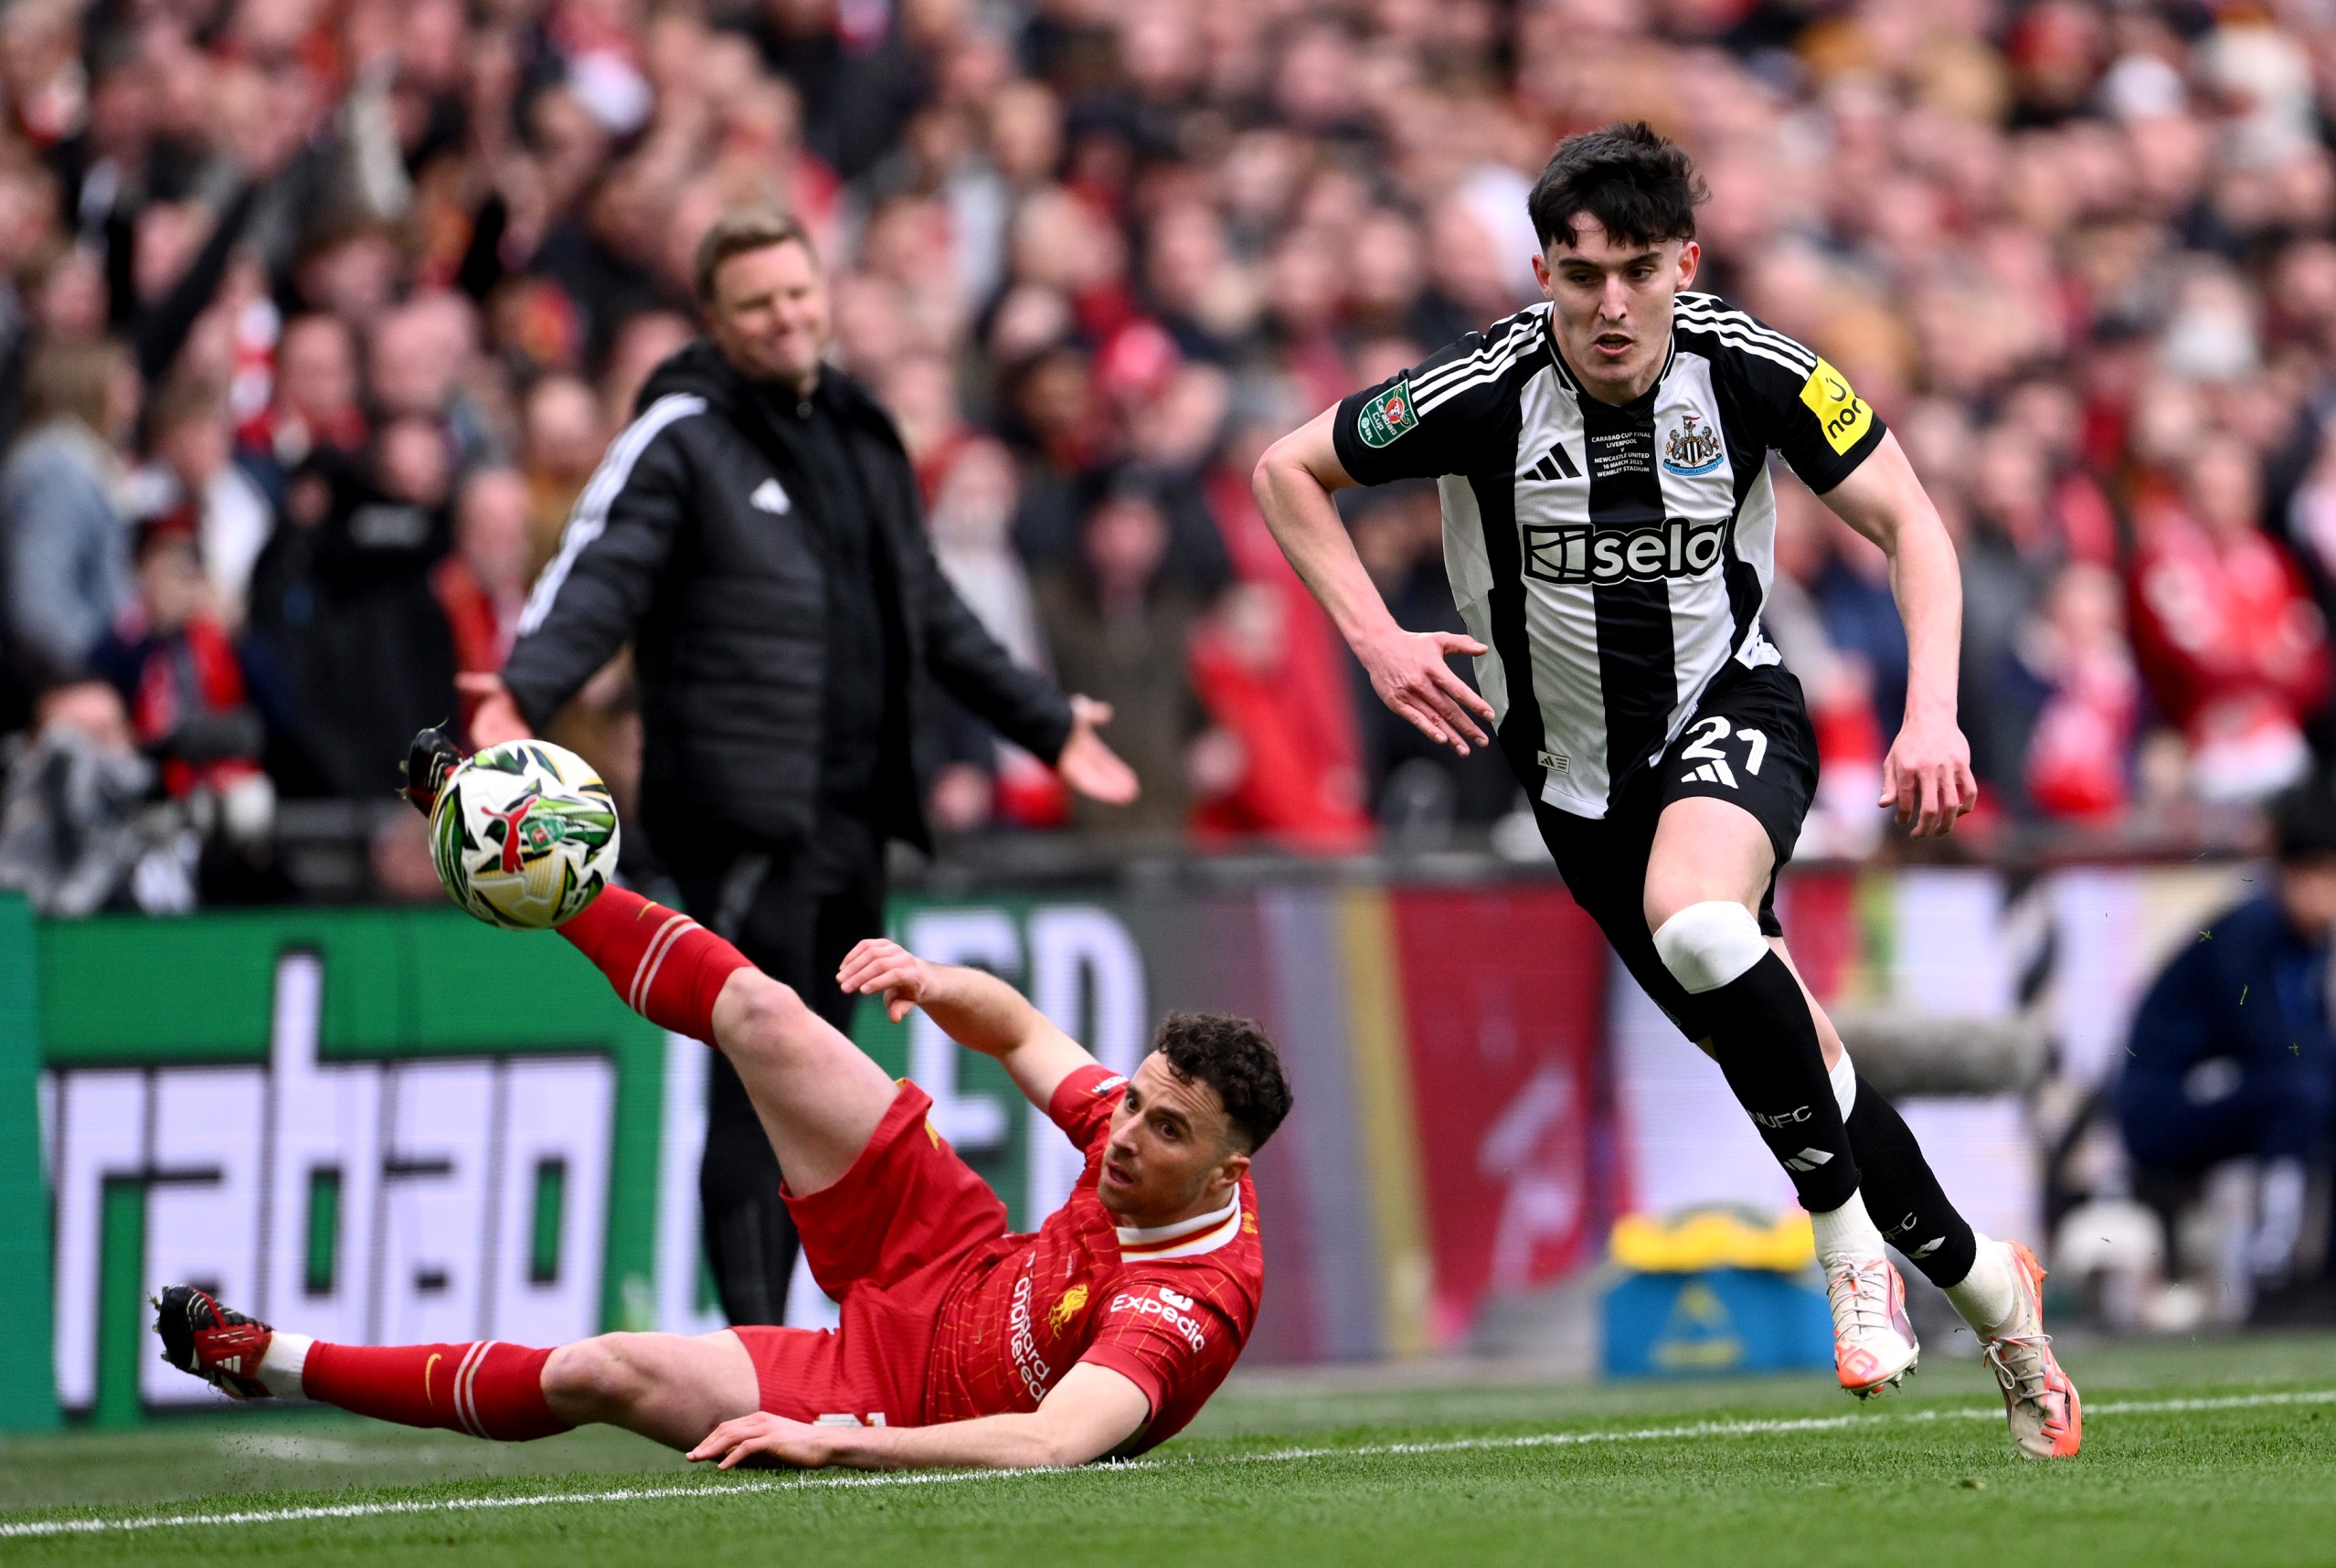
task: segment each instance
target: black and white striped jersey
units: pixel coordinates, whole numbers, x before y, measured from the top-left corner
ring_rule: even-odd
[[[1440,483],[1447,567],[1456,603],[1470,630],[1491,650],[1475,662],[1480,686],[1496,713],[1499,740],[1519,779],[1551,807],[1596,819],[1684,726],[1706,686],[1732,658],[1748,667],[1779,662],[1758,619],[1773,574],[1775,502],[1766,455],[1774,450],[1819,494],[1845,479],[1882,441],[1883,423],[1834,368],[1810,350],[1706,293],[1677,296],[1669,356],[1654,387],[1629,406],[1611,406],[1587,394],[1553,347],[1545,302],[1463,339],[1385,383],[1343,400],[1334,419],[1337,456],[1360,483],[1433,477]]]

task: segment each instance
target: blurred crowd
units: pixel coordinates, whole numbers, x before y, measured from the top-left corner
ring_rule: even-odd
[[[1046,768],[963,723],[930,807],[949,834],[1084,833],[1131,845],[1259,843],[1324,853],[1498,828],[1519,797],[1497,759],[1440,757],[1380,707],[1263,528],[1248,482],[1263,444],[1341,396],[1535,298],[1524,192],[1560,134],[1640,117],[1684,141],[1709,179],[1702,282],[1820,349],[1895,427],[1956,535],[1965,569],[1964,711],[1990,828],[2106,841],[2267,797],[2336,747],[2324,615],[2336,593],[2336,49],[2327,5],[2035,0],[14,0],[0,9],[0,730],[11,731],[0,874],[59,910],[292,895],[271,842],[301,801],[383,801],[411,731],[456,714],[455,674],[499,667],[531,582],[651,368],[693,334],[687,264],[698,235],[727,206],[775,198],[808,223],[834,277],[838,359],[892,409],[917,465],[944,569],[1010,652],[1118,709],[1109,737],[1144,780],[1136,808],[1071,804]],[[1785,479],[1770,630],[1812,695],[1828,779],[1803,854],[1861,856],[1884,840],[1872,799],[1905,690],[1906,652],[1880,556]],[[1432,487],[1345,496],[1363,559],[1406,625],[1454,629]],[[621,662],[554,728],[626,791],[639,742]],[[386,841],[374,864],[384,889],[430,892],[426,860]]]

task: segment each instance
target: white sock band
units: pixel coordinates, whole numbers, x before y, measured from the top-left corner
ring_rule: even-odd
[[[1841,1116],[1845,1123],[1851,1113],[1856,1099],[1857,1085],[1856,1073],[1845,1047],[1838,1062],[1829,1072],[1829,1077]]]
[[[1821,1263],[1830,1263],[1840,1257],[1874,1258],[1885,1255],[1885,1240],[1872,1220],[1860,1194],[1853,1192],[1846,1202],[1834,1210],[1810,1213],[1815,1246]]]
[[[1677,912],[1653,933],[1653,945],[1664,967],[1689,994],[1703,994],[1732,983],[1769,954],[1770,950],[1755,916],[1744,906],[1724,899],[1695,904]]]
[[[2009,1248],[1974,1231],[1976,1248],[1972,1266],[1963,1280],[1945,1289],[1950,1303],[1982,1339],[2004,1329],[2017,1304],[2008,1257]]]
[[[287,1398],[303,1396],[302,1378],[308,1351],[313,1341],[313,1337],[279,1330],[273,1332],[258,1371],[259,1381],[275,1395]]]

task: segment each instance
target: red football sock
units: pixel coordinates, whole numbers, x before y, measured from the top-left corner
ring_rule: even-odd
[[[552,1351],[488,1341],[462,1344],[426,1344],[389,1347],[356,1347],[317,1341],[309,1348],[302,1372],[302,1391],[309,1397],[357,1414],[414,1426],[449,1429],[498,1440],[524,1441],[570,1430],[571,1426],[550,1411],[541,1387],[542,1372]]]
[[[714,1037],[711,1012],[731,973],[753,967],[737,948],[688,917],[624,888],[611,886],[557,929],[599,968],[627,1005],[664,1028],[712,1044]]]

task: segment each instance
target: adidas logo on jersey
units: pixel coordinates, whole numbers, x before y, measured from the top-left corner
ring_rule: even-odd
[[[1524,525],[1524,575],[1549,583],[1604,585],[1701,577],[1721,558],[1726,522],[1671,519],[1659,525],[1634,530],[1599,529],[1586,524]]]
[[[1577,480],[1581,474],[1561,441],[1553,447],[1529,471],[1529,477],[1536,481]]]

